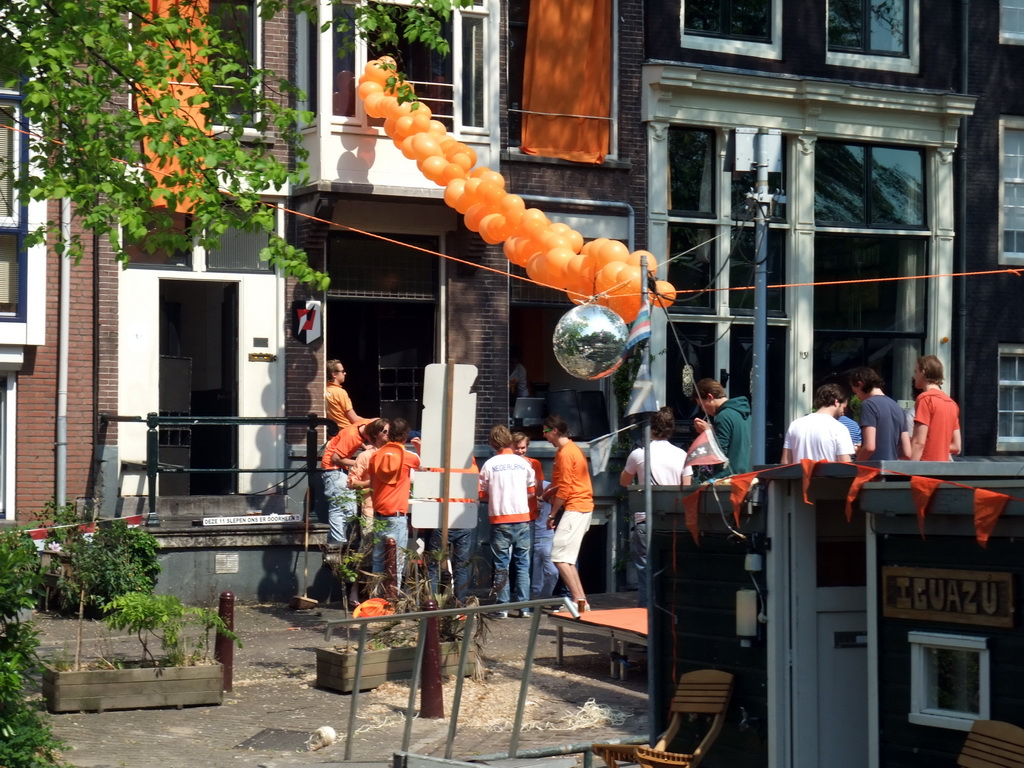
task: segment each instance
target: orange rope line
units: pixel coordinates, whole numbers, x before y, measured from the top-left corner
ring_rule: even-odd
[[[604,294],[584,295],[507,271],[468,261],[457,257],[399,241],[388,237],[324,219],[271,202],[259,201],[266,206],[302,218],[342,229],[457,263],[519,280],[591,301]],[[1024,270],[1011,268],[960,272],[927,275],[920,275],[833,281],[821,281],[767,285],[768,289],[851,285],[940,278],[947,278],[1010,274],[1020,277]],[[754,291],[754,286],[742,286],[725,288],[709,287],[694,289],[675,289],[675,296],[726,291]],[[10,130],[48,141],[61,146],[66,146],[65,142],[49,138],[12,125],[4,125]],[[148,168],[155,175],[167,176],[171,174],[160,170]],[[128,165],[127,161],[112,157],[112,161]],[[220,189],[225,196],[232,196],[230,192]],[[619,294],[620,296],[643,295],[644,294]],[[712,240],[722,236],[717,234]]]

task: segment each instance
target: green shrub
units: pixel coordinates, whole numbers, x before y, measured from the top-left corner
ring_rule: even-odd
[[[21,531],[0,531],[0,766],[7,768],[42,768],[60,763],[57,752],[62,746],[53,736],[39,707],[26,701],[25,679],[39,671],[40,663],[37,653],[39,642],[33,623],[21,620],[22,611],[30,609],[35,605],[41,585],[38,555],[30,538]]]
[[[142,663],[157,664],[157,659],[150,649],[150,640],[157,640],[165,653],[164,666],[188,666],[209,663],[210,637],[215,632],[225,635],[241,647],[241,643],[216,612],[210,609],[184,606],[178,598],[170,595],[156,595],[145,593],[129,593],[119,596],[105,605],[104,623],[113,630],[135,632],[142,646]]]

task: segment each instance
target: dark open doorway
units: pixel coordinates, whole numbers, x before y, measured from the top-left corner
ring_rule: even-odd
[[[237,416],[238,388],[238,291],[236,283],[205,281],[160,280],[160,384],[159,401],[161,414],[204,416]],[[237,428],[233,426],[196,426],[178,430],[161,430],[160,460],[164,463],[200,469],[219,469],[237,467]],[[237,474],[225,472],[189,474],[166,474],[161,477],[160,495],[223,495],[237,492]]]

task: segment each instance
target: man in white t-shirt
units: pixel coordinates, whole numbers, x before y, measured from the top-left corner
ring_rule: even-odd
[[[844,413],[849,397],[837,384],[824,384],[816,390],[814,400],[815,412],[795,420],[790,425],[785,438],[781,463],[788,464],[806,459],[845,462],[850,462],[854,453],[854,448],[849,430],[837,419]]]
[[[663,407],[651,417],[651,443],[650,448],[652,484],[664,486],[687,486],[691,483],[692,467],[686,466],[686,452],[667,441],[674,431],[675,425],[674,413],[670,407]],[[637,572],[638,593],[637,600],[639,607],[647,607],[648,599],[646,579],[646,519],[644,511],[635,512],[630,539],[632,560]],[[644,450],[641,446],[630,453],[620,477],[620,484],[627,487],[636,481],[643,482],[644,472]]]
[[[531,546],[531,521],[533,517],[529,501],[535,494],[536,482],[535,473],[529,460],[513,451],[511,434],[505,425],[497,425],[490,431],[489,442],[495,454],[483,464],[479,475],[481,500],[487,500],[490,525],[490,543],[493,561],[493,590],[498,604],[508,603],[511,593],[513,602],[528,601],[530,596]],[[497,618],[508,618],[508,611],[500,609],[493,615]],[[514,572],[515,580],[510,586],[510,572]]]

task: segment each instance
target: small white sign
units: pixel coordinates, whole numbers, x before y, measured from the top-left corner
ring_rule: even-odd
[[[267,515],[251,515],[224,517],[203,518],[203,526],[236,525],[271,524],[277,523],[299,522],[303,519],[301,515],[293,514],[286,515],[276,514],[271,514]]]

